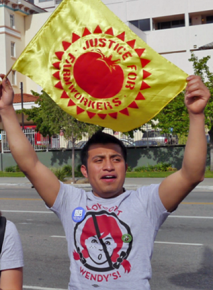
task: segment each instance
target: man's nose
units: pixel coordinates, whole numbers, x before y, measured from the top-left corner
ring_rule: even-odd
[[[104,167],[104,169],[112,171],[110,170],[114,170],[114,166],[113,162],[109,159],[107,160],[105,160]]]

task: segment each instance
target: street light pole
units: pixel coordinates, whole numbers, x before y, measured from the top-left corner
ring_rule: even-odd
[[[23,82],[20,82],[21,97],[21,108],[23,111]],[[22,130],[24,130],[24,115],[22,111]]]

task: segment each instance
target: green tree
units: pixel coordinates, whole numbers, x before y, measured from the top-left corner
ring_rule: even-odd
[[[36,125],[36,131],[40,132],[43,136],[47,136],[51,137],[52,135],[59,134],[62,130],[64,135],[65,139],[69,140],[73,143],[72,150],[72,178],[73,184],[75,181],[75,172],[74,174],[75,166],[75,147],[74,147],[76,140],[81,139],[84,135],[88,134],[90,136],[97,130],[101,129],[101,127],[94,125],[89,124],[79,121],[64,111],[50,98],[48,94],[43,91],[39,94],[33,91],[32,92],[33,95],[38,97],[38,100],[34,103],[38,104],[38,107],[34,107],[31,109],[23,109],[23,113],[28,116],[27,120],[32,120]]]
[[[150,122],[153,127],[162,129],[162,133],[170,133],[172,128],[174,134],[177,134],[183,136],[187,136],[189,128],[189,118],[187,110],[184,104],[184,92],[182,92],[168,104],[153,120],[157,121],[158,119],[158,124],[154,124],[151,120]],[[207,63],[211,56],[207,56],[200,59],[192,52],[190,60],[188,61],[192,62],[193,67],[195,75],[199,75],[204,83],[210,91],[212,97],[213,95],[213,73],[209,69]],[[211,170],[213,170],[213,99],[211,97],[205,109],[205,123],[207,129],[208,127],[208,132],[210,136],[211,160]]]

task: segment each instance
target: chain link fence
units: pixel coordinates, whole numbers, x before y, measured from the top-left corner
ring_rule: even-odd
[[[145,146],[152,146],[173,145],[182,144],[178,140],[177,135],[173,136],[175,141],[171,143],[170,140],[172,135],[168,137],[166,134],[160,134],[160,131],[156,130],[151,130],[147,127],[144,134],[139,130],[134,133],[133,139],[126,135],[121,132],[117,132],[105,127],[104,132],[112,135],[119,139],[123,142],[126,147]],[[49,138],[49,136],[45,137],[34,129],[24,129],[23,131],[29,141],[33,147],[35,151],[41,151],[45,150],[47,151],[51,149],[61,149],[63,148],[70,149],[74,146],[70,140],[65,140],[63,134],[55,135]],[[10,152],[10,150],[5,130],[3,131],[1,133],[1,152],[3,153]],[[83,148],[78,146],[82,143],[88,140],[88,136],[82,136],[81,141],[80,139],[76,141],[74,147],[79,148]]]
[[[29,141],[33,147],[35,151],[47,150],[48,151],[50,149],[56,149],[60,148],[60,139],[58,135],[57,135],[53,137],[49,138],[49,136],[45,137],[43,136],[38,132],[37,132],[33,129],[24,129],[23,131]],[[10,152],[9,144],[7,138],[6,133],[7,132],[3,131],[1,133],[1,143],[2,153],[9,152]]]

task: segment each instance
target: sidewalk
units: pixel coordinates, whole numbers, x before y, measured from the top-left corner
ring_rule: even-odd
[[[162,178],[126,178],[124,186],[127,190],[130,189],[136,189],[141,186],[159,183],[164,179]],[[26,177],[0,177],[0,187],[7,186],[16,187],[14,186],[21,187],[26,187],[31,188],[32,185]],[[201,190],[206,191],[213,191],[213,178],[207,178],[197,186],[194,190],[201,191]],[[87,191],[91,190],[91,188],[90,184],[74,184],[75,187],[82,188],[86,190]]]

